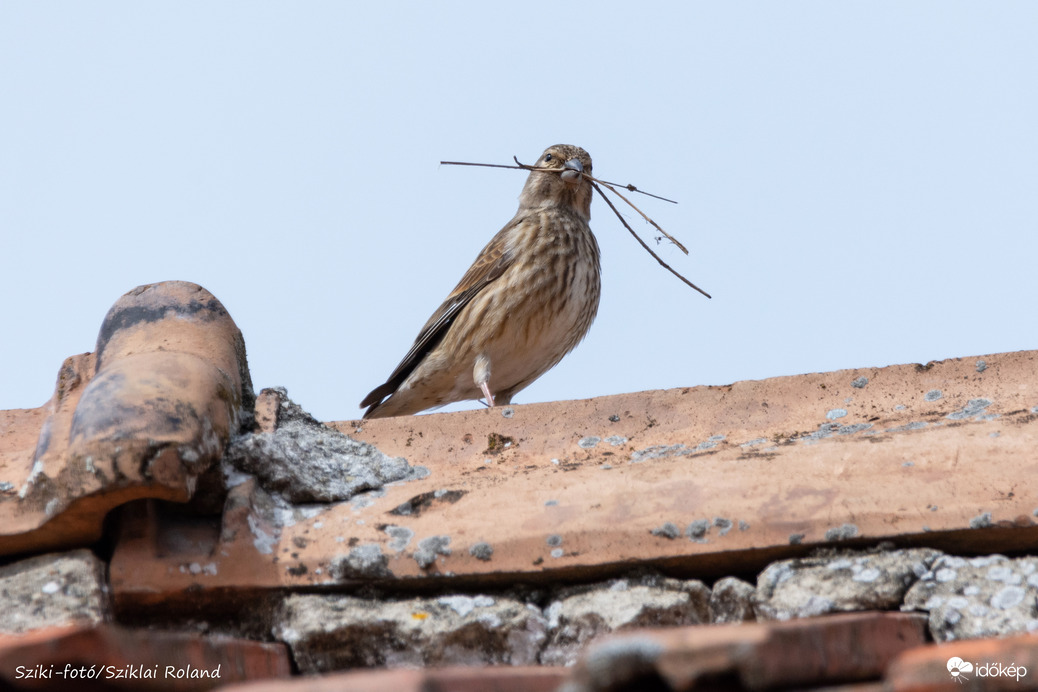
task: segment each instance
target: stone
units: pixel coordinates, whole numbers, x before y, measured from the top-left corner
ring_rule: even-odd
[[[717,581],[712,588],[709,602],[711,622],[719,624],[728,623],[734,623],[755,620],[754,598],[756,591],[754,586],[740,579],[732,577],[726,577]]]
[[[111,616],[104,564],[88,550],[80,550],[36,556],[0,567],[0,633],[18,634],[41,628],[78,624],[97,624],[110,621]]]
[[[550,638],[539,659],[543,665],[570,665],[574,663],[587,642],[597,636],[615,631],[639,627],[687,625],[710,622],[710,590],[698,580],[684,581],[665,578],[648,578],[636,583],[622,578],[609,583],[576,589],[576,593],[557,598],[545,610],[550,630]]]
[[[1027,632],[1038,632],[1038,557],[1026,557],[1011,559],[1001,555],[966,558],[945,555],[936,560],[929,569],[912,587],[906,595],[904,609],[928,612],[931,636],[938,642],[996,636]]]
[[[895,609],[899,607],[908,588],[924,574],[940,553],[933,549],[918,548],[880,552],[838,552],[832,555],[785,560],[772,563],[758,577],[755,608],[758,618],[764,620],[786,620],[839,612]]]
[[[376,490],[389,483],[413,478],[420,473],[400,457],[389,457],[370,444],[355,441],[338,431],[320,423],[289,399],[285,388],[277,388],[261,392],[278,403],[273,430],[245,434],[235,438],[227,451],[225,462],[245,473],[255,475],[267,492],[278,493],[294,504],[346,501],[363,491]]]
[[[301,672],[311,674],[356,667],[391,666],[493,665],[498,664],[533,665],[546,638],[547,623],[538,609],[514,599],[484,596],[453,596],[392,601],[379,601],[339,595],[293,595],[286,598],[274,624],[273,635],[288,645]]]

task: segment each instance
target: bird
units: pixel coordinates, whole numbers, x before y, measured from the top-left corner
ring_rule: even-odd
[[[365,419],[409,415],[457,401],[484,399],[489,407],[511,404],[512,397],[561,361],[586,336],[597,313],[601,289],[600,249],[590,226],[592,158],[582,147],[561,144],[546,148],[532,168],[519,197],[519,207],[513,218],[488,242],[452,292],[425,323],[412,346],[388,378],[361,401]]]

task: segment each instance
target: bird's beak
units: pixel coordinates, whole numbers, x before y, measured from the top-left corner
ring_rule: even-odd
[[[561,173],[561,178],[568,183],[575,183],[581,180],[584,169],[582,165],[578,159],[573,158],[565,162],[564,167],[565,170]]]

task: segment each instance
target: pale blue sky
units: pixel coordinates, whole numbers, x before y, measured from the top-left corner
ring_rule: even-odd
[[[120,295],[142,283],[181,278],[204,285],[224,303],[244,333],[256,388],[283,384],[300,404],[325,421],[358,417],[360,398],[386,377],[486,241],[513,215],[525,173],[439,166],[439,160],[532,161],[550,143],[573,143],[592,153],[596,175],[680,200],[677,207],[640,197],[642,208],[691,249],[689,258],[663,246],[667,261],[715,296],[708,302],[655,265],[597,198],[591,221],[603,251],[603,294],[599,316],[588,337],[563,363],[515,398],[523,403],[1038,348],[1038,2],[1008,2],[426,3],[266,2],[2,2],[0,14],[0,409],[39,406],[50,396],[63,357],[92,349],[103,315]],[[650,238],[652,229],[628,212],[632,225]]]

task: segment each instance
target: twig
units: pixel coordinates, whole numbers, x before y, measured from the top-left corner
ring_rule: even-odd
[[[473,166],[502,168],[511,169],[519,169],[524,168],[529,169],[533,167],[520,165],[516,166],[497,164],[476,163],[468,162],[442,161],[439,164],[444,165]]]
[[[623,195],[617,191],[616,187],[624,187],[630,191],[637,192],[658,199],[676,204],[675,201],[639,190],[633,185],[629,184],[625,186],[598,179],[586,173],[580,173],[583,177],[591,182],[592,186],[605,201],[624,226],[647,252],[655,258],[659,264],[692,288],[708,298],[712,296],[691,282],[661,259],[641,238],[630,226],[597,184],[603,185],[620,198],[688,256],[689,252],[685,246],[667,232]],[[440,165],[449,165],[472,166],[554,172],[559,173],[560,169],[550,169],[521,163],[516,156],[512,156],[516,165],[493,164],[447,161],[441,161]]]
[[[633,230],[622,217],[611,201],[602,191],[596,183],[592,182],[594,188],[606,202],[628,231],[632,234],[642,247],[654,257],[660,265],[672,273],[689,286],[702,294],[708,298],[712,298],[712,296],[691,282],[664,262]],[[619,195],[623,199],[622,195]]]
[[[600,183],[609,189],[632,208],[636,211],[649,223],[658,230],[681,250],[684,254],[689,255],[688,250],[675,238],[668,233],[654,221],[645,214],[629,200],[620,193],[610,184],[596,179],[589,175],[585,174],[586,177],[593,182]]]
[[[674,204],[678,204],[678,202],[658,195],[640,190],[632,184],[628,184],[624,185],[596,179],[597,181],[610,186],[622,187],[630,191],[635,192]]]

